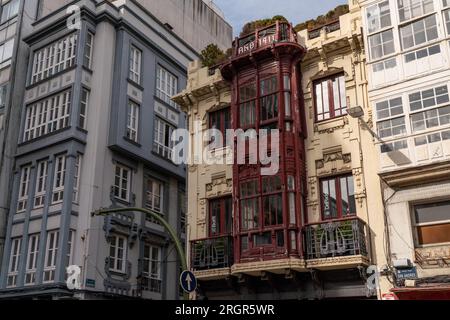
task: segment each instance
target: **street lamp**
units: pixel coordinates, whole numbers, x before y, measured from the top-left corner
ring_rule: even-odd
[[[347,110],[347,114],[351,117],[359,120],[359,122],[364,128],[370,132],[372,136],[378,140],[383,143],[383,141],[378,136],[368,125],[364,118],[365,113],[363,108],[360,106],[357,106],[350,108]]]

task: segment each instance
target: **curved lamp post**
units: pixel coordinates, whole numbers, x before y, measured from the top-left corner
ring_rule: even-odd
[[[154,218],[156,220],[164,227],[169,234],[175,244],[178,254],[180,258],[183,270],[188,270],[186,256],[185,252],[180,240],[172,227],[168,222],[155,212],[147,209],[141,208],[117,208],[115,209],[101,209],[93,212],[91,216],[107,216],[114,213],[120,213],[133,211],[134,212],[140,212],[144,213],[148,217]],[[184,293],[184,299],[189,300],[188,294]]]

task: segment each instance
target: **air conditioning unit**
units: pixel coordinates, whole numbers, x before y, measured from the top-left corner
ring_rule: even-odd
[[[393,266],[397,269],[407,269],[413,267],[413,265],[410,259],[395,259],[397,260],[393,260]]]

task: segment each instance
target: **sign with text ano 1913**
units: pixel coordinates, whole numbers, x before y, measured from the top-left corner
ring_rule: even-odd
[[[258,38],[258,41],[250,41],[242,45],[238,48],[238,55],[248,53],[256,49],[256,45],[258,42],[258,48],[266,46],[271,44],[275,42],[276,38],[275,34],[271,34],[266,36]]]

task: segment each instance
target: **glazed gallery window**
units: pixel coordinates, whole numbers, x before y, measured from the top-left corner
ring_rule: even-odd
[[[93,52],[94,38],[94,34],[91,32],[87,32],[86,36],[86,40],[84,54],[84,59],[83,63],[86,68],[91,69],[92,69],[92,58]]]
[[[450,124],[450,106],[449,104],[450,100],[447,85],[425,90],[410,94],[409,96],[411,115],[411,124],[412,132],[420,132],[420,131],[436,127]]]
[[[115,176],[113,190],[115,198],[123,201],[128,202],[130,197],[131,177],[131,169],[128,168],[119,164],[115,164]]]
[[[149,209],[157,212],[161,214],[163,213],[163,202],[164,188],[164,184],[161,182],[151,178],[146,178],[146,188],[145,195],[146,193],[145,202],[145,207]]]
[[[8,270],[7,285],[8,288],[15,287],[17,286],[17,280],[19,268],[20,259],[20,255],[22,239],[20,238],[16,238],[11,240],[11,248],[9,262]]]
[[[49,283],[55,281],[56,263],[57,256],[59,243],[59,231],[52,231],[47,233],[46,254],[45,259],[44,270],[43,283]]]
[[[209,214],[210,236],[227,235],[231,233],[232,209],[232,197],[225,197],[223,198],[215,199],[209,201]]]
[[[445,25],[446,25],[446,30],[448,36],[450,33],[450,10],[447,10],[443,12]]]
[[[324,179],[320,180],[321,190],[322,215],[324,220],[344,218],[349,216],[356,215],[356,210],[355,193],[353,176],[342,176]]]
[[[244,86],[240,87],[239,92],[239,120],[241,128],[245,128],[254,127],[256,123],[256,100],[257,92],[255,83],[244,85]]]
[[[82,91],[80,103],[80,111],[79,118],[78,127],[82,129],[87,130],[87,115],[89,103],[90,91],[86,89],[83,88]]]
[[[260,199],[260,191],[259,184],[257,180],[254,180],[242,183],[241,184],[240,189],[241,201],[240,199],[241,221],[241,230],[249,230],[258,228],[260,225],[259,217],[260,207],[259,203]]]
[[[438,38],[438,33],[436,21],[436,17],[437,16],[433,15],[414,22],[400,28],[400,32],[403,49],[407,49],[418,45],[423,44]]]
[[[414,205],[413,210],[417,240],[417,244],[421,246],[424,245],[433,245],[446,243],[450,243],[450,201],[445,201],[443,202],[432,203],[426,204]]]
[[[36,186],[34,202],[34,208],[42,208],[44,205],[45,201],[48,172],[48,162],[49,161],[46,160],[38,162],[37,167],[37,175]]]
[[[14,39],[11,39],[0,45],[0,63],[2,63],[11,59],[13,54],[14,43],[15,43]]]
[[[161,255],[162,249],[156,246],[146,244],[144,247],[143,265],[143,269],[142,273],[143,277],[143,290],[152,292],[161,293],[161,285],[162,253]]]
[[[127,126],[126,137],[131,140],[135,142],[138,142],[139,119],[140,110],[140,106],[132,101],[128,101],[127,114]]]
[[[24,142],[38,138],[48,134],[68,127],[69,126],[71,103],[71,91],[66,91],[36,103],[27,106],[26,110],[25,127],[23,139]]]
[[[38,234],[34,235],[31,235],[28,240],[28,251],[26,268],[25,279],[25,285],[31,285],[35,284],[36,280],[37,262],[38,258],[39,244],[40,235]]]
[[[173,142],[171,139],[175,127],[169,124],[156,116],[155,123],[154,150],[157,154],[167,159],[171,159],[173,150]]]
[[[17,212],[19,213],[25,211],[27,207],[29,194],[31,167],[32,166],[26,166],[21,169],[21,171],[19,185],[19,195],[17,207]]]
[[[260,117],[261,127],[267,129],[273,129],[277,127],[274,123],[277,122],[279,114],[279,106],[278,81],[276,76],[274,76],[269,78],[261,80],[260,83]]]
[[[391,26],[391,18],[390,14],[389,1],[384,1],[367,8],[366,15],[367,15],[368,33],[372,33],[377,31]]]
[[[215,129],[221,132],[221,138],[213,136],[211,138],[211,143],[214,141],[220,141],[222,138],[222,146],[228,145],[228,141],[225,141],[227,136],[227,130],[231,128],[231,115],[230,108],[226,108],[221,110],[209,113],[209,129]]]
[[[345,83],[345,76],[341,74],[327,78],[318,80],[314,82],[314,93],[316,116],[316,121],[320,121],[341,116],[347,114],[347,103]]]
[[[176,106],[175,102],[170,99],[178,93],[178,80],[176,76],[168,71],[164,68],[159,65],[157,67],[156,91],[156,96],[165,102],[173,107],[177,107]]]
[[[60,156],[56,157],[55,162],[54,176],[53,191],[52,202],[53,204],[60,203],[63,201],[64,193],[65,177],[66,171],[66,158],[65,154]]]
[[[282,199],[282,184],[280,176],[272,176],[268,177],[262,177],[262,200],[263,206],[264,226],[275,226],[283,224]]]
[[[46,79],[75,65],[76,55],[77,34],[71,34],[45,47],[34,52],[33,57],[33,66],[31,78],[32,84],[42,80]]]
[[[397,0],[398,6],[400,22],[402,22],[430,13],[434,11],[433,0]]]
[[[16,16],[17,16],[19,10],[20,0],[10,0],[1,6],[1,19],[0,24],[2,24],[6,22]]]
[[[127,238],[122,236],[112,236],[110,244],[109,267],[110,271],[121,273],[125,273],[126,271],[127,244]]]
[[[141,82],[141,76],[142,56],[142,51],[133,46],[131,46],[130,53],[129,79],[138,84],[142,83]]]
[[[393,30],[388,30],[371,36],[369,38],[369,45],[370,55],[372,60],[378,59],[390,54],[394,53],[395,49],[393,35]]]

